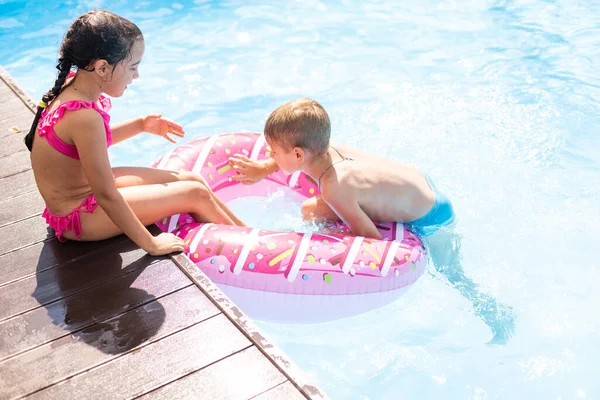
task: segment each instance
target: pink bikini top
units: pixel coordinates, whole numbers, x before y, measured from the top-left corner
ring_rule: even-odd
[[[111,103],[109,98],[101,95],[99,99],[100,106],[94,102],[90,102],[81,100],[73,100],[62,103],[59,107],[52,111],[45,109],[40,118],[38,125],[38,130],[39,136],[45,137],[49,145],[57,151],[66,156],[79,160],[79,156],[76,146],[68,144],[58,137],[54,130],[54,126],[59,119],[63,117],[65,111],[76,111],[83,107],[88,109],[92,108],[99,112],[102,117],[104,123],[106,135],[107,149],[112,143],[112,133],[110,127],[110,117],[107,112],[111,110]],[[69,77],[75,75],[69,73]]]

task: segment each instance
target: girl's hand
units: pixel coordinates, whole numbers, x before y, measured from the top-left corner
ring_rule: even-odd
[[[185,133],[180,125],[174,122],[167,119],[163,118],[161,114],[153,114],[147,116],[143,118],[143,131],[163,137],[173,143],[176,143],[176,141],[168,135],[173,135],[179,137],[184,137]]]
[[[234,156],[229,158],[229,162],[237,173],[237,175],[233,175],[231,179],[240,181],[244,184],[251,184],[255,183],[269,175],[276,170],[277,167],[274,161],[275,160],[255,161],[241,154],[235,154]]]
[[[152,256],[158,256],[168,254],[175,252],[180,252],[184,251],[184,247],[185,245],[183,239],[178,237],[173,234],[163,232],[157,236],[153,237],[150,248],[145,250]]]

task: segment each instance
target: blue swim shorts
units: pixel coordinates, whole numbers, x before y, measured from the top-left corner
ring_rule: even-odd
[[[452,225],[455,221],[456,217],[451,202],[443,193],[439,192],[432,180],[426,173],[424,175],[434,193],[434,203],[430,211],[424,216],[416,220],[404,223],[408,228],[420,236],[430,236],[442,227]]]

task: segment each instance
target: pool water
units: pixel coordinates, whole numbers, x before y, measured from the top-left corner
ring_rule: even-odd
[[[76,16],[92,8],[106,8],[134,20],[144,32],[147,52],[140,68],[141,78],[113,103],[112,119],[116,121],[158,111],[184,125],[188,140],[222,132],[261,131],[267,115],[277,106],[290,99],[307,95],[322,103],[332,119],[333,139],[419,166],[432,176],[438,187],[452,199],[459,218],[456,232],[462,239],[460,268],[443,269],[432,265],[404,296],[384,308],[350,318],[312,326],[257,322],[333,399],[588,399],[600,397],[600,315],[593,305],[600,303],[600,265],[597,248],[600,241],[600,145],[598,139],[600,95],[600,3],[596,1],[507,0],[303,1],[278,2],[212,1],[159,1],[101,0],[56,2],[0,0],[0,62],[36,100],[54,84],[57,52],[63,33]],[[273,196],[269,208],[252,199],[258,210],[249,214],[243,201],[232,205],[249,223],[281,229],[302,227],[295,205]],[[110,149],[112,165],[148,165],[174,146],[160,138],[142,135]]]

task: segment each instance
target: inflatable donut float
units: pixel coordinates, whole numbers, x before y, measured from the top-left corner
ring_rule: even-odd
[[[352,236],[343,222],[336,223],[338,230],[349,234],[333,234],[274,231],[249,227],[240,227],[196,222],[189,214],[178,214],[156,222],[161,230],[174,233],[185,241],[185,254],[251,317],[266,320],[303,322],[326,321],[354,315],[377,308],[394,300],[423,274],[427,260],[427,253],[420,239],[401,223],[393,222],[375,223],[383,236],[382,240]],[[253,185],[245,185],[230,178],[236,173],[227,160],[230,156],[239,153],[256,160],[269,158],[270,149],[261,133],[233,133],[208,137],[185,144],[165,154],[153,167],[174,170],[194,171],[200,173],[218,197],[227,202],[246,196],[268,196],[283,189],[298,202],[318,194],[318,188],[308,176],[300,172],[289,175],[279,171]]]

